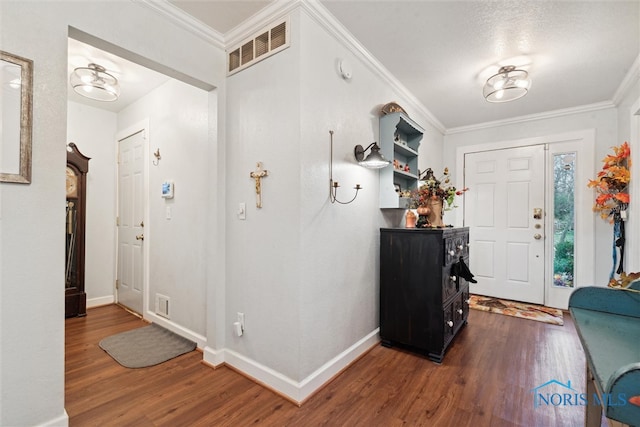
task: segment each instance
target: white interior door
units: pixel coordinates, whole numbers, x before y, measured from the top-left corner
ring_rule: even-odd
[[[465,193],[464,204],[465,225],[470,227],[470,267],[478,283],[469,285],[471,293],[539,304],[544,304],[545,233],[544,188],[545,169],[544,145],[538,145],[464,154],[464,186],[471,189]]]
[[[145,143],[144,132],[140,131],[119,141],[118,178],[118,260],[117,277],[118,281],[117,294],[117,302],[139,314],[143,314],[144,262],[144,223],[145,205],[144,191]]]

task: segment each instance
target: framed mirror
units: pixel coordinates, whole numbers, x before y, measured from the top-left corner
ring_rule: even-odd
[[[0,91],[0,127],[1,131],[0,156],[0,182],[23,183],[29,184],[31,180],[32,115],[33,73],[33,61],[0,50],[0,80],[1,84]]]

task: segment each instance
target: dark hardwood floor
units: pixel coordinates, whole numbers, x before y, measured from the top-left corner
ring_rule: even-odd
[[[584,426],[584,406],[534,406],[532,389],[553,379],[563,382],[570,380],[575,391],[585,392],[584,371],[585,358],[571,319],[565,313],[565,326],[558,326],[471,310],[468,323],[448,351],[442,364],[438,365],[421,356],[401,350],[376,346],[337,378],[299,407],[226,367],[213,369],[201,363],[202,353],[194,351],[157,366],[140,369],[128,369],[121,366],[97,346],[102,338],[147,324],[121,308],[114,305],[90,309],[86,317],[66,319],[66,409],[72,426],[244,426],[253,424],[267,426],[535,426]]]

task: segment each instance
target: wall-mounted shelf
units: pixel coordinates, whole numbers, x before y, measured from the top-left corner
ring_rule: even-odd
[[[384,157],[393,162],[391,166],[380,170],[380,208],[399,208],[406,209],[410,200],[406,198],[400,198],[397,190],[398,186],[402,190],[413,190],[418,188],[418,150],[425,130],[403,113],[399,112],[385,115],[380,118],[380,141],[381,153]]]
[[[418,179],[418,176],[415,174],[408,172],[407,172],[400,170],[394,170],[394,175],[397,176],[403,177],[407,179]]]
[[[394,143],[394,151],[404,155],[407,156],[417,156],[418,152],[405,145],[395,142]]]

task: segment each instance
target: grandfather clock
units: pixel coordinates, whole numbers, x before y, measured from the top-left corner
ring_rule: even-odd
[[[65,233],[66,239],[65,290],[65,317],[86,316],[85,270],[85,240],[86,196],[86,175],[88,171],[88,163],[90,159],[81,153],[75,143],[69,143],[67,147],[66,190],[66,229]]]

